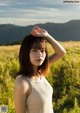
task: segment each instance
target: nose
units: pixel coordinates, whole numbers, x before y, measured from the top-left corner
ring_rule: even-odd
[[[42,53],[39,49],[37,55],[39,57],[43,56],[42,55]]]

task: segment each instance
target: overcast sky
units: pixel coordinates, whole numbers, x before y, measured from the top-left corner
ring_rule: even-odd
[[[53,22],[56,23],[63,23],[68,21],[78,19],[79,21],[80,17],[80,0],[0,0],[0,24],[7,24],[9,23],[23,26],[36,24],[39,23]],[[71,1],[73,2],[68,2]]]

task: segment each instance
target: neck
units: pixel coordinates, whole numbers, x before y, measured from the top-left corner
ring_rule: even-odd
[[[38,75],[38,67],[35,66],[33,67],[34,71],[33,75],[36,76]]]
[[[35,73],[31,76],[31,79],[36,80],[40,80],[42,77],[40,72],[35,72],[37,73],[33,72]]]
[[[41,74],[38,70],[38,67],[36,66],[33,67],[34,71],[34,72],[32,76],[37,76],[37,77],[41,76]]]

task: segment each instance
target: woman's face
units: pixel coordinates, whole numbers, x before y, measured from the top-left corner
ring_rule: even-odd
[[[38,49],[32,48],[30,51],[30,60],[31,64],[35,66],[39,66],[43,64],[42,63],[44,62],[46,56],[45,49]]]
[[[40,48],[31,48],[30,52],[29,56],[30,54],[30,61],[33,66],[41,66],[42,65],[44,61],[46,56],[45,47],[40,46],[42,47]],[[41,42],[43,43],[45,42]],[[45,44],[41,44],[43,45]]]

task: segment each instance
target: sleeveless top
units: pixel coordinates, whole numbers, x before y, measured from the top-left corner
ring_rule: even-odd
[[[31,90],[32,88],[31,93],[27,98],[26,101],[26,106],[27,110],[26,108],[26,113],[53,113],[52,100],[52,98],[53,90],[51,86],[48,82],[44,76],[42,76],[42,78],[38,80],[35,81],[35,80],[28,78],[27,79],[27,80],[31,86]]]

